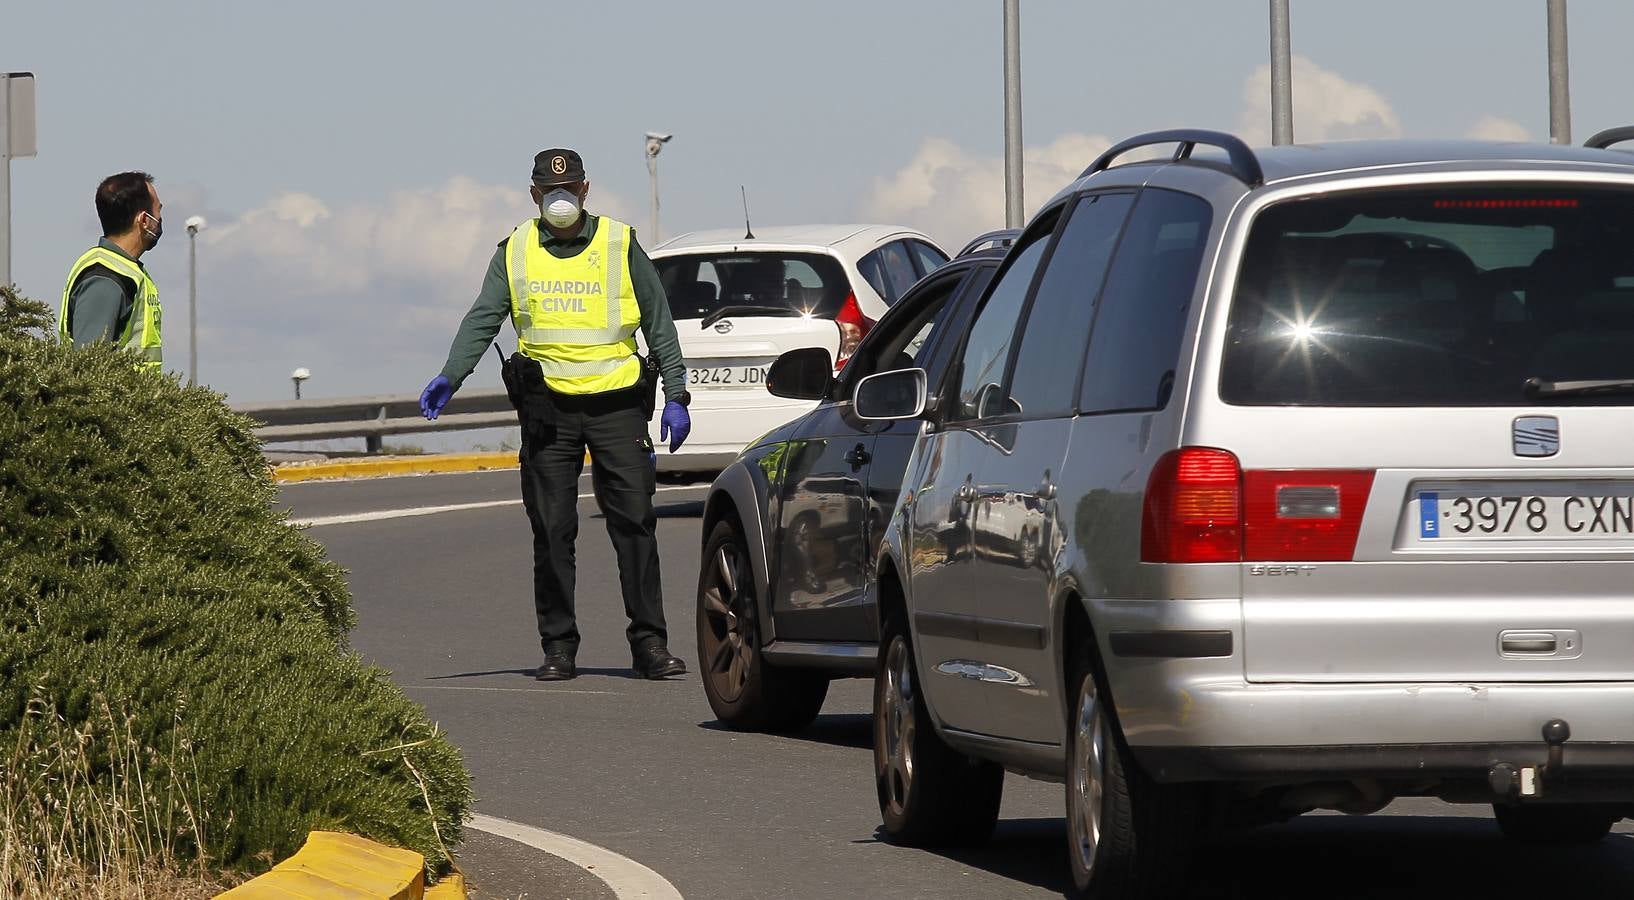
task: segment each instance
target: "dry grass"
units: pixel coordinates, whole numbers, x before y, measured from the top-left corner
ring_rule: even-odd
[[[0,757],[0,896],[22,900],[52,900],[63,897],[189,900],[214,896],[232,881],[210,872],[208,848],[200,846],[204,814],[196,797],[198,780],[193,751],[182,727],[180,709],[169,747],[146,747],[134,733],[134,717],[116,712],[100,697],[82,724],[72,725],[55,709],[38,701],[30,703],[8,758]]]

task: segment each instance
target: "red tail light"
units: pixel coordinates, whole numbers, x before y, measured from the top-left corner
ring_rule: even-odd
[[[1186,448],[1163,455],[1149,477],[1142,524],[1141,559],[1146,562],[1181,563],[1260,561],[1347,561],[1353,559],[1360,527],[1375,474],[1372,470],[1255,470],[1243,472],[1236,457],[1228,451],[1206,448]]]
[[[864,315],[853,291],[846,298],[834,320],[840,332],[840,344],[835,363],[836,372],[842,370],[862,340],[876,323]]]
[[[1375,474],[1372,470],[1313,470],[1293,471],[1259,470],[1247,472],[1244,481],[1246,524],[1244,539],[1244,559],[1250,561],[1348,561],[1353,559],[1361,522]]]
[[[1149,477],[1142,522],[1141,557],[1144,562],[1174,563],[1239,562],[1242,555],[1242,474],[1237,458],[1227,451],[1205,448],[1186,448],[1166,453],[1157,463]]]

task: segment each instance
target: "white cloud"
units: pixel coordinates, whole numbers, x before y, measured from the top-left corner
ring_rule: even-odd
[[[889,223],[910,225],[926,231],[951,251],[976,234],[1004,226],[1004,165],[1001,157],[972,154],[946,138],[928,138],[906,165],[888,176],[876,179],[870,196],[861,211],[864,217]],[[1049,144],[1024,149],[1023,195],[1029,215],[1071,181],[1112,142],[1103,136],[1078,134],[1063,135]]]
[[[1369,85],[1350,81],[1304,57],[1295,55],[1292,61],[1293,102],[1293,123],[1295,140],[1301,143],[1360,138],[1392,138],[1401,136],[1401,123],[1390,103]],[[1271,136],[1270,96],[1271,76],[1270,65],[1261,65],[1245,82],[1242,93],[1244,104],[1238,132],[1251,143],[1269,143]]]
[[[1466,136],[1474,139],[1502,141],[1528,142],[1534,140],[1524,126],[1510,119],[1490,115],[1481,117],[1471,128]]]
[[[289,370],[297,365],[312,367],[314,378],[308,389],[313,396],[416,391],[441,368],[450,339],[479,289],[497,243],[534,210],[526,191],[457,177],[437,187],[398,190],[381,199],[334,203],[304,192],[286,191],[241,214],[211,214],[209,228],[199,236],[200,377],[238,401],[287,396]],[[594,187],[587,207],[623,219],[624,202]],[[167,322],[185,322],[185,288],[167,287]],[[185,367],[185,352],[166,353],[173,369]],[[185,275],[166,275],[165,285],[185,286]],[[485,368],[473,383],[493,382]],[[176,328],[179,350],[186,331]]]

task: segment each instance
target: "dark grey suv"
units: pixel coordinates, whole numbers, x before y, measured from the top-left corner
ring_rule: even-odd
[[[858,380],[879,371],[912,367],[940,372],[951,352],[944,334],[961,334],[973,301],[987,284],[1013,231],[989,235],[919,281],[874,325],[837,377],[826,350],[794,350],[775,361],[768,374],[768,390],[781,397],[822,401],[815,409],[753,442],[713,483],[706,504],[697,618],[699,657],[706,696],[719,721],[738,728],[784,730],[803,727],[819,714],[831,678],[872,675],[877,648],[877,617],[874,605],[874,562],[920,423],[861,421],[849,400]]]

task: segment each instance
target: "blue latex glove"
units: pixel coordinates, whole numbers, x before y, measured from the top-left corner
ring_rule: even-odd
[[[435,420],[449,401],[453,393],[453,388],[446,376],[439,374],[427,385],[420,398],[420,406],[423,416],[429,420]]]
[[[690,434],[691,426],[690,416],[686,407],[677,401],[667,401],[661,417],[660,440],[670,442],[670,450],[672,454],[680,448]]]

